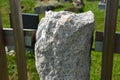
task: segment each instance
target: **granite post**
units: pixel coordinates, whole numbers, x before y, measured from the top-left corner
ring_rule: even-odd
[[[90,78],[90,56],[91,40],[94,27],[94,14],[90,11],[83,13],[77,14],[70,12],[64,11],[56,12],[48,11],[50,12],[46,12],[46,14],[44,18],[42,18],[39,24],[36,34],[35,54],[36,66],[37,70],[40,77],[40,80],[89,80]]]

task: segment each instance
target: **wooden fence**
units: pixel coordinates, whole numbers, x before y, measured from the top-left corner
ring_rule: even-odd
[[[36,30],[32,29],[23,29],[22,17],[21,15],[20,0],[10,0],[10,2],[12,22],[13,29],[4,29],[2,25],[2,20],[0,15],[0,80],[9,80],[8,75],[7,64],[5,48],[6,45],[15,45],[15,49],[17,62],[18,78],[18,80],[28,80],[27,75],[26,63],[25,52],[25,46],[30,46],[34,44],[35,42],[35,34]],[[102,57],[102,63],[101,80],[112,80],[112,75],[113,57],[113,53],[118,52],[116,53],[120,53],[120,43],[118,42],[120,39],[120,34],[116,33],[116,24],[118,8],[118,0],[107,0],[106,14],[105,19],[105,27],[104,32],[100,32],[98,31],[96,32],[95,47],[95,51],[99,51],[103,52]],[[29,37],[31,41],[29,42],[31,43],[25,43],[27,37]],[[14,34],[14,38],[13,36]]]

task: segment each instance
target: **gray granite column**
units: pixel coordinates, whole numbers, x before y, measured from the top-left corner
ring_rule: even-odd
[[[90,11],[84,13],[78,14],[73,13],[65,11],[58,12],[54,12],[50,11],[48,13],[47,11],[45,17],[41,19],[36,35],[35,53],[36,67],[41,80],[90,80],[90,75],[89,77],[90,71],[90,57],[91,39],[94,27],[94,16],[92,12]]]

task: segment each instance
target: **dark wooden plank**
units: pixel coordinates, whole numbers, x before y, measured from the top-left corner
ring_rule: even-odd
[[[102,60],[102,64],[101,79],[104,80],[112,80],[112,73],[113,61],[113,57],[115,42],[115,38],[116,24],[117,19],[118,5],[118,0],[107,0],[106,12],[105,21],[104,37],[104,38],[103,42],[104,41],[103,45],[104,43],[103,48]]]
[[[9,80],[8,75],[7,62],[5,48],[4,42],[4,38],[3,35],[4,37],[3,32],[2,26],[1,13],[0,16],[0,80]]]
[[[23,30],[23,25],[22,20],[21,9],[20,0],[10,0],[10,5],[11,15],[13,27],[14,31],[13,29],[14,39],[15,45],[16,59],[17,64],[18,76],[18,80],[28,80],[27,75],[27,68],[25,67],[27,67],[26,63],[25,48],[24,38],[23,35],[24,37]]]
[[[97,51],[102,52],[103,50],[102,51],[103,47],[103,41],[104,33],[100,31],[97,31],[96,34],[95,38],[96,36],[95,43],[95,51]],[[115,36],[115,42],[114,53],[120,54],[120,33],[116,33]]]

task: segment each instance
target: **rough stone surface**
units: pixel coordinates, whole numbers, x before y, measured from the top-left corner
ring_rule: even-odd
[[[90,61],[90,55],[91,39],[93,31],[94,25],[94,16],[92,12],[90,11],[89,11],[85,13],[77,14],[65,11],[58,12],[54,12],[50,11],[48,13],[47,11],[45,17],[41,19],[36,35],[35,54],[36,63],[36,67],[40,77],[40,80],[89,80]]]

